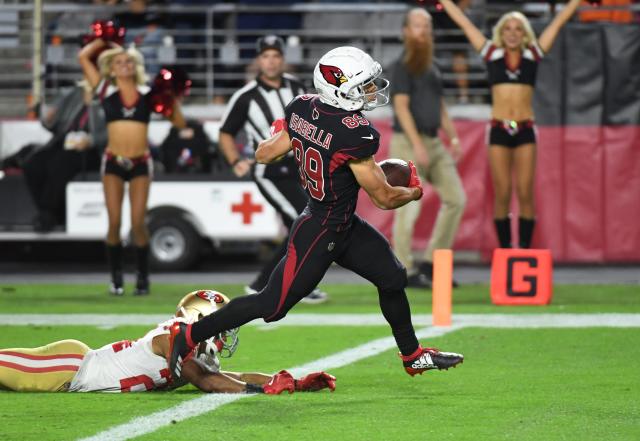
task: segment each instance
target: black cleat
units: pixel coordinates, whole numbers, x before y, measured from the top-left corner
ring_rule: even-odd
[[[417,288],[422,288],[431,289],[432,285],[431,280],[422,273],[417,273],[412,275],[408,276],[408,287]]]
[[[310,304],[318,304],[325,303],[328,299],[328,295],[326,292],[322,291],[318,288],[315,288],[312,292],[305,297],[300,300],[301,303]]]
[[[148,295],[150,292],[150,285],[148,277],[138,275],[136,283],[136,287],[134,293],[134,295],[139,296]]]
[[[432,289],[433,279],[433,268],[432,264],[427,262],[423,262],[418,266],[419,270],[418,275],[426,279],[428,285],[428,289]],[[461,285],[454,279],[452,279],[452,287],[457,288]],[[408,285],[411,286],[411,284]]]
[[[181,373],[182,365],[194,355],[193,349],[195,345],[187,335],[189,325],[182,322],[175,322],[170,326],[169,343],[169,355],[167,360],[169,365],[169,369],[171,374],[175,380],[181,377]]]
[[[406,372],[412,376],[423,373],[424,371],[437,369],[440,370],[446,370],[463,362],[464,358],[462,354],[447,352],[441,352],[434,348],[424,348],[420,347],[412,354],[408,356],[403,356],[399,354]]]

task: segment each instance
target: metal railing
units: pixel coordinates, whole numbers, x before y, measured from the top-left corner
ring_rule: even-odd
[[[150,39],[148,32],[139,47],[147,57],[147,65],[152,74],[162,64],[180,65],[187,70],[194,84],[186,103],[209,103],[218,97],[228,97],[250,76],[254,42],[258,36],[274,33],[287,38],[287,60],[294,72],[310,86],[312,68],[321,54],[332,47],[347,44],[357,45],[368,51],[385,66],[394,60],[401,51],[400,33],[402,18],[409,5],[396,3],[303,3],[291,5],[242,5],[225,3],[208,6],[153,6],[146,8],[149,13],[170,17],[166,26],[156,26]],[[89,24],[95,18],[105,18],[128,11],[126,6],[108,7],[63,3],[42,5],[42,24],[38,26],[39,14],[38,1],[19,4],[3,4],[0,16],[0,55],[3,59],[0,74],[0,116],[24,116],[29,95],[32,102],[45,102],[58,94],[60,87],[72,84],[82,76],[76,58],[82,35],[87,33]],[[482,62],[466,42],[440,42],[445,37],[462,35],[458,29],[436,29],[436,58],[443,71],[446,95],[455,95],[458,76],[452,71],[451,52],[467,52],[469,95],[474,101],[485,102],[488,95]],[[472,8],[468,14],[483,28],[504,11],[503,7],[493,6],[489,9]],[[548,20],[549,8],[533,4],[525,7],[525,12],[542,20]],[[266,17],[270,26],[246,27],[243,23],[251,15]],[[293,17],[299,26],[277,28],[272,27],[283,16]],[[9,27],[1,25],[17,15],[17,26]],[[142,35],[140,30],[128,29],[129,35]]]

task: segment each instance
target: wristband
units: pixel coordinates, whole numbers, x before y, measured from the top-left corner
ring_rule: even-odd
[[[230,165],[231,167],[235,167],[239,162],[243,160],[241,157],[237,157],[239,158],[235,158],[237,159],[233,161]]]
[[[247,383],[245,385],[245,392],[248,393],[264,393],[264,391],[263,386],[255,384]]]

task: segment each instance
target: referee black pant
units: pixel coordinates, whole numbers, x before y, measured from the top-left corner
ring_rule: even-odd
[[[299,215],[305,208],[308,202],[308,196],[300,184],[299,177],[296,175],[272,179],[261,177],[258,171],[254,176],[254,180],[258,187],[261,193],[280,215],[287,229],[290,230],[294,222]],[[280,260],[285,256],[287,249],[288,236],[275,251],[274,250],[268,261],[264,264],[255,280],[250,285],[251,288],[259,292],[267,283],[271,274]]]

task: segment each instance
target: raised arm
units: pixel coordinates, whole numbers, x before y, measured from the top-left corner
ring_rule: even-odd
[[[487,39],[482,33],[469,19],[457,5],[451,0],[439,0],[448,15],[461,29],[465,34],[467,38],[476,51],[480,51]]]
[[[174,98],[173,111],[170,116],[169,119],[173,126],[178,129],[182,129],[187,127],[185,119],[183,114],[179,100]]]
[[[384,173],[373,157],[369,157],[359,160],[351,160],[348,164],[360,186],[365,190],[375,205],[382,209],[394,209],[404,205],[411,201],[419,199],[422,195],[422,190],[420,186],[412,187],[395,187],[388,184]]]
[[[580,4],[581,0],[570,0],[566,5],[562,11],[557,14],[549,25],[545,29],[540,36],[538,40],[540,47],[544,52],[548,52],[551,48],[560,30],[564,25],[573,15]]]
[[[83,47],[78,54],[78,60],[82,69],[84,76],[94,90],[100,82],[101,78],[99,70],[91,60],[93,56],[97,51],[106,46],[106,44],[102,39],[98,38]]]

